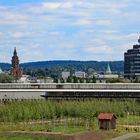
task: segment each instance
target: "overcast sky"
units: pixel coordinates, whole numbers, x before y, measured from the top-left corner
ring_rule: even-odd
[[[97,61],[106,60],[110,61],[115,60],[123,60],[123,54],[127,49],[132,48],[132,44],[137,44],[137,40],[139,36],[140,30],[140,0],[0,0],[0,62],[10,62],[14,47],[16,47],[20,58],[20,62],[38,61],[47,60],[99,60]]]

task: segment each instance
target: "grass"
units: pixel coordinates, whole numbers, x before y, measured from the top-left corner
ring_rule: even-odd
[[[69,134],[89,130],[98,130],[98,122],[96,117],[97,117],[100,112],[109,112],[114,113],[117,117],[117,127],[123,127],[123,125],[140,125],[140,103],[132,100],[121,101],[117,100],[112,100],[114,101],[100,99],[96,99],[91,101],[90,100],[80,101],[68,101],[64,100],[60,101],[44,101],[33,100],[29,101],[25,100],[21,101],[15,101],[3,103],[0,103],[0,131],[35,131],[56,132],[60,132]],[[46,120],[46,122],[50,121],[52,123],[45,123]],[[118,128],[121,130],[122,132],[122,128]]]
[[[84,127],[80,126],[72,127],[73,126],[63,127],[59,126],[61,127],[54,127],[56,128],[52,129],[52,132],[61,132],[65,134],[71,134],[75,133],[87,131],[86,130]]]
[[[36,131],[53,132],[60,132],[65,134],[69,134],[86,131],[89,130],[98,130],[98,123],[97,119],[93,119],[92,121],[88,123],[88,128],[86,125],[86,119],[70,118],[63,118],[62,120],[58,119],[54,120],[42,120],[44,121],[38,120],[37,122],[37,120],[26,122],[15,122],[17,123],[9,122],[0,122],[0,131]],[[126,116],[128,117],[118,117],[117,120],[117,128],[118,132],[125,131],[127,131],[132,132],[130,131],[136,132],[140,131],[140,128],[137,127],[137,125],[140,125],[140,116],[130,115]],[[135,127],[128,127],[131,125]]]
[[[117,124],[130,125],[140,125],[140,116],[132,115],[127,115],[129,116],[122,117],[118,117],[117,121],[119,123]]]
[[[60,125],[55,126],[57,125],[54,126],[49,124],[50,125],[46,124],[31,124],[19,123],[15,124],[9,123],[1,123],[0,126],[0,130],[1,132],[10,131],[37,131],[52,132],[60,132],[66,134],[70,134],[80,132],[86,131],[88,130],[84,127],[86,126],[78,126],[68,125],[64,125],[58,126]]]
[[[23,100],[25,101],[16,101],[4,103],[0,104],[0,122],[20,122],[32,120],[37,120],[41,119],[45,117],[47,119],[51,119],[63,117],[79,117],[91,119],[94,117],[98,117],[96,116],[101,112],[110,112],[114,113],[118,116],[122,117],[127,115],[127,112],[139,115],[140,113],[140,103],[134,101],[128,100],[124,101],[112,100],[114,101],[100,99],[96,99],[91,101],[90,100],[80,101],[59,101],[61,102],[55,101],[41,101],[35,100],[29,101]]]
[[[2,136],[0,139],[1,140],[35,140],[33,138],[25,136],[11,136],[13,137],[9,136],[11,137],[7,136]],[[37,140],[37,139],[36,138],[36,140]],[[43,140],[43,139],[42,138],[42,140]],[[45,139],[44,138],[44,140],[45,140]]]
[[[1,135],[0,140],[59,140],[56,138],[52,139],[54,138],[40,137],[35,136],[37,137],[35,137],[31,136],[33,137],[29,136],[2,136]]]

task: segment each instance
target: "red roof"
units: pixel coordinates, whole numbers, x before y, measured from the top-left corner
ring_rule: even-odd
[[[113,116],[117,119],[117,117],[112,113],[100,113],[97,118],[100,119],[105,119],[110,120],[114,117]]]

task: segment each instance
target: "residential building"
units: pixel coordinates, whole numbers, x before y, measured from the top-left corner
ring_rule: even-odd
[[[74,75],[79,78],[85,78],[86,77],[86,73],[81,71],[77,71],[77,73],[76,71]]]
[[[66,71],[63,71],[61,74],[63,79],[67,79],[70,75],[70,72]]]
[[[30,77],[32,76],[26,75],[22,75],[22,77],[21,77],[16,81],[19,83],[30,83]]]
[[[46,78],[38,79],[37,78],[37,83],[53,83],[54,81],[54,79],[50,77],[44,77]]]

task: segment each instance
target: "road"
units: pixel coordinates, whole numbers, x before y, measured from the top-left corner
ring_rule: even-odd
[[[112,140],[125,140],[132,137],[137,135],[137,133],[129,133],[124,135],[111,139]]]

